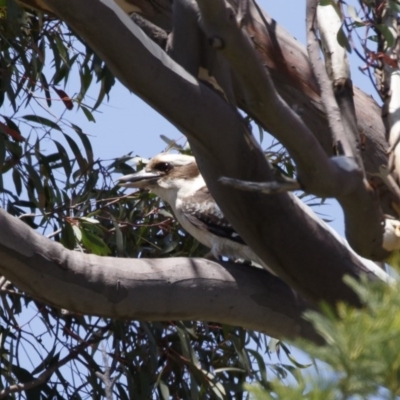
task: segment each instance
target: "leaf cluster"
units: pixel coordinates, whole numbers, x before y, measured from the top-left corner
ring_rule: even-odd
[[[328,307],[324,307],[324,314],[308,313],[307,317],[326,341],[326,345],[321,347],[305,342],[295,343],[313,357],[327,364],[321,364],[319,375],[313,376],[298,376],[298,385],[288,386],[283,385],[279,382],[273,382],[273,392],[266,392],[259,388],[254,388],[254,393],[258,399],[323,399],[393,399],[400,398],[400,356],[399,352],[400,322],[398,310],[400,306],[399,282],[390,285],[380,282],[368,282],[366,278],[360,282],[347,278],[347,282],[358,294],[364,305],[362,309],[355,309],[345,304],[340,304],[335,312]]]

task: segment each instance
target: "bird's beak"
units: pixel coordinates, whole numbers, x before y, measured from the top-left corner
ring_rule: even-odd
[[[161,177],[161,174],[157,172],[148,172],[144,170],[144,169],[136,173],[123,176],[117,179],[116,183],[117,182],[120,186],[134,188],[147,188],[153,184],[155,184],[157,180]]]

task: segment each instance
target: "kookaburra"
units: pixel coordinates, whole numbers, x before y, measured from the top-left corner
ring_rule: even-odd
[[[265,265],[243,240],[230,224],[209,192],[205,182],[198,168],[194,157],[185,155],[162,153],[151,159],[146,165],[144,169],[136,173],[124,176],[118,179],[118,184],[125,187],[148,189],[170,205],[176,218],[185,230],[205,246],[210,248],[212,255],[216,258],[223,256],[237,260],[247,260],[263,266],[268,269]]]

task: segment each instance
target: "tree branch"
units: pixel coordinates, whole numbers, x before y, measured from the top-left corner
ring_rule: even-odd
[[[328,154],[332,154],[332,141],[331,136],[326,128],[327,123],[320,97],[319,88],[313,75],[306,51],[300,42],[291,35],[257,5],[253,3],[254,7],[248,7],[248,15],[243,22],[263,62],[268,69],[279,93],[289,106],[298,113]],[[379,178],[379,169],[387,164],[387,152],[388,144],[385,138],[385,130],[382,121],[380,108],[373,99],[358,88],[353,87],[354,100],[358,127],[358,131],[362,137],[362,155],[368,178],[379,193],[381,205],[385,214],[397,216],[397,212],[392,205],[396,203],[396,199]],[[172,14],[171,9],[172,0],[157,0],[157,2],[143,2],[143,0],[116,0],[117,4],[121,6],[125,12],[138,12],[147,19],[164,30],[171,30],[172,25],[171,18]],[[246,89],[236,80],[235,92],[237,104],[251,116],[257,120],[250,107],[242,100],[246,98]],[[29,6],[35,5],[43,11],[50,12],[48,6],[37,0],[18,0],[22,5]],[[238,3],[238,0],[230,0],[230,3]]]
[[[210,89],[197,81],[169,58],[162,50],[143,34],[129,18],[110,1],[88,0],[84,2],[72,0],[67,4],[61,0],[45,0],[56,14],[70,25],[106,62],[113,72],[127,87],[145,100],[188,136],[203,175],[214,197],[221,207],[224,213],[247,243],[277,274],[306,298],[315,301],[324,300],[333,304],[341,299],[358,305],[357,295],[341,280],[345,274],[357,277],[362,272],[371,273],[367,265],[352,254],[314,214],[308,213],[296,199],[286,193],[273,196],[239,191],[220,184],[217,180],[222,176],[258,182],[271,181],[272,175],[264,156],[255,140],[246,129],[238,112]],[[87,23],[90,15],[91,23]]]
[[[202,259],[168,258],[164,259],[126,259],[96,256],[71,251],[35,232],[21,221],[0,209],[0,272],[27,294],[44,303],[76,313],[116,318],[163,321],[161,320],[193,320],[214,321],[264,332],[271,336],[291,338],[298,336],[317,342],[321,340],[309,323],[302,319],[302,315],[308,307],[286,284],[266,271],[245,265],[213,262]]]
[[[162,48],[165,49],[167,45],[168,33],[145,19],[138,14],[133,13],[130,17],[152,40]]]
[[[359,134],[356,130],[355,115],[352,116],[353,102],[349,105],[344,99],[348,96],[335,96],[333,90],[331,81],[321,61],[319,54],[319,43],[315,32],[318,0],[307,0],[307,9],[306,13],[308,50],[312,66],[321,88],[321,97],[324,105],[335,144],[343,147],[343,155],[357,161],[359,170],[364,176],[364,170],[362,160],[359,155],[356,138]],[[377,193],[360,174],[358,181],[354,182],[352,193],[336,196],[345,212],[346,236],[353,247],[361,254],[365,254],[365,247],[378,239],[380,247],[385,248],[384,217],[379,204]],[[331,5],[320,7],[320,14],[326,15],[328,11],[336,13]],[[337,63],[328,63],[332,72],[332,78],[338,75]],[[345,116],[347,131],[342,125],[342,110]],[[336,97],[341,97],[341,109],[336,102]],[[328,34],[325,29],[324,33],[325,43],[332,38],[327,38]],[[361,232],[368,232],[367,237],[362,237]],[[331,47],[327,50],[333,51]],[[350,106],[350,110],[346,108]]]
[[[57,362],[50,365],[40,374],[38,378],[28,382],[14,384],[0,391],[0,399],[9,398],[9,395],[13,393],[17,393],[31,389],[40,385],[47,381],[51,376],[52,374],[70,361],[76,358],[79,354],[81,352],[91,345],[98,342],[102,336],[98,333],[106,329],[102,328],[94,335],[87,341],[76,346],[68,352],[69,354]]]
[[[306,13],[307,43],[307,48],[312,68],[321,89],[321,97],[329,123],[329,127],[332,134],[332,143],[343,148],[341,155],[349,157],[354,157],[353,150],[343,129],[341,114],[340,110],[336,102],[334,95],[331,81],[325,69],[325,67],[320,57],[320,47],[316,32],[317,18],[317,7],[320,0],[307,0]]]
[[[322,43],[322,49],[325,59],[326,70],[330,79],[330,87],[333,88],[333,94],[340,111],[341,121],[340,131],[344,131],[344,135],[346,139],[347,155],[355,158],[360,169],[365,173],[361,153],[360,138],[357,126],[357,121],[355,112],[353,88],[348,60],[346,50],[338,41],[338,36],[342,30],[342,21],[338,14],[337,10],[331,4],[322,6],[317,4],[312,0],[308,8],[308,12],[315,14],[307,16],[308,23],[311,25],[311,19],[316,17]],[[313,29],[308,31],[308,35],[316,37],[314,26],[309,27]],[[309,42],[314,40],[309,36]],[[335,123],[332,118],[332,123]]]
[[[312,133],[297,114],[284,102],[278,94],[267,70],[261,63],[259,58],[250,39],[238,25],[234,10],[226,6],[225,1],[198,0],[203,21],[208,37],[219,37],[224,44],[220,50],[228,60],[236,74],[247,89],[247,95],[246,102],[263,126],[268,127],[271,133],[286,147],[296,163],[300,180],[307,191],[327,197],[332,196],[337,190],[337,186],[346,191],[346,187],[352,183],[349,179],[345,179],[340,184],[336,181],[341,179],[341,174],[331,162]],[[296,131],[296,135],[291,134]]]
[[[323,197],[336,197],[344,209],[346,224],[346,232],[349,242],[360,254],[373,258],[385,257],[388,253],[382,247],[384,228],[384,218],[380,208],[377,195],[363,178],[363,172],[351,158],[345,159],[340,157],[329,159],[314,137],[312,133],[299,117],[284,103],[276,92],[267,70],[262,66],[250,40],[237,24],[234,11],[222,1],[198,0],[205,29],[209,37],[219,37],[224,44],[220,51],[226,56],[237,75],[248,89],[249,97],[247,101],[260,121],[271,127],[271,132],[284,144],[295,161],[298,168],[298,176],[304,190]],[[323,94],[327,104],[332,100],[340,120],[340,114],[329,83],[326,79]],[[336,130],[348,153],[353,156],[352,149],[343,133],[343,129],[340,125]],[[325,94],[327,90],[331,92],[331,96]],[[322,68],[322,72],[326,77],[326,72]]]
[[[266,194],[274,194],[291,191],[299,190],[301,189],[300,185],[297,181],[293,180],[278,181],[274,181],[262,183],[251,182],[238,180],[225,177],[222,177],[218,180],[223,184],[232,186],[232,187],[243,190],[258,192]]]
[[[363,172],[351,158],[346,160],[340,157],[329,159],[309,129],[297,115],[285,104],[277,93],[266,69],[262,66],[250,40],[237,24],[234,11],[226,5],[224,1],[198,0],[206,31],[209,37],[219,37],[224,43],[221,52],[226,56],[235,72],[249,90],[251,107],[258,119],[271,127],[271,133],[283,143],[295,161],[298,169],[298,176],[304,190],[322,197],[336,197],[344,209],[347,238],[355,250],[366,257],[383,257],[388,255],[382,247],[384,218],[381,212],[377,195],[363,178]],[[327,80],[322,93],[328,104],[332,99],[340,119],[340,114],[330,85]],[[344,144],[349,142],[343,135],[343,127],[336,127]],[[346,146],[347,151],[353,156],[351,146]],[[325,94],[325,90],[329,90],[332,95]],[[324,68],[321,73],[326,74]]]
[[[167,52],[177,63],[181,65],[190,73],[194,76],[197,76],[200,65],[201,32],[198,25],[199,17],[196,2],[187,0],[174,0],[172,5],[173,13],[172,17],[173,21],[173,29],[169,37]]]

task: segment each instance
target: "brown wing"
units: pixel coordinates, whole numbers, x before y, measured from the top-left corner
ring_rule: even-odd
[[[246,244],[225,217],[206,187],[204,187],[193,194],[192,196],[186,197],[182,205],[182,211],[190,223],[201,229],[207,230],[217,236],[229,239],[241,244]]]

